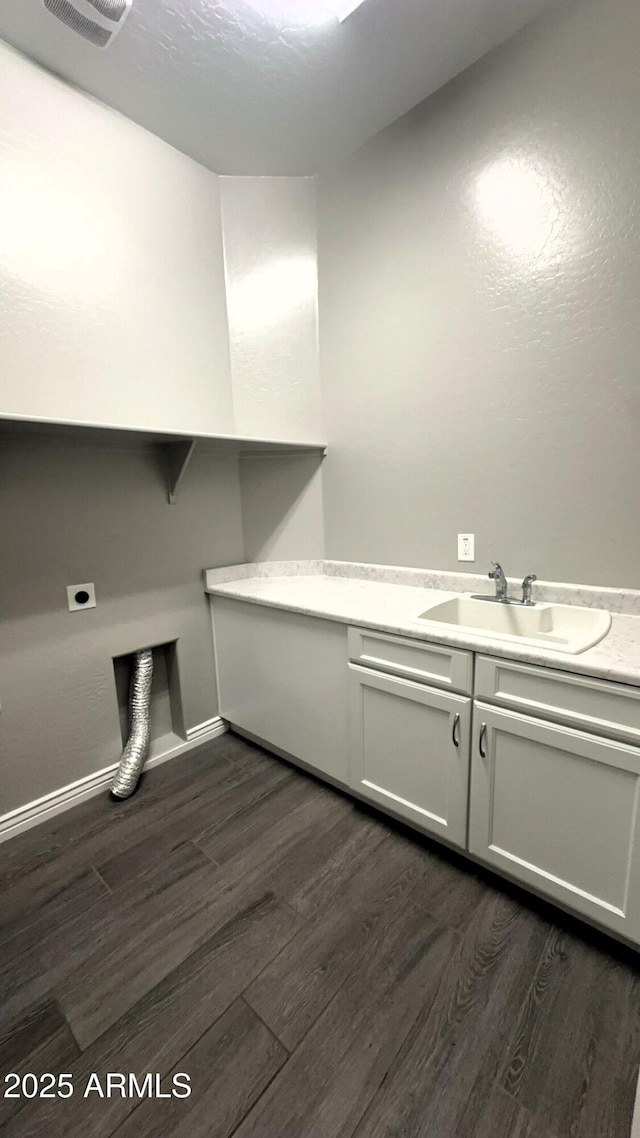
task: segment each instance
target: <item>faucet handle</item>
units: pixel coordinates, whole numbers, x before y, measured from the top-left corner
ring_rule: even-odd
[[[497,562],[492,562],[492,569],[489,573],[489,578],[495,580],[496,584],[496,599],[504,602],[508,601],[507,593],[508,589],[508,583],[501,565]]]
[[[531,595],[531,589],[532,585],[537,579],[537,574],[527,574],[522,581],[522,604],[532,604]]]

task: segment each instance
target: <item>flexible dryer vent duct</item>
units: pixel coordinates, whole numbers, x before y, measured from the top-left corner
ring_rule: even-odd
[[[150,740],[150,703],[153,672],[153,653],[150,648],[136,653],[132,671],[129,702],[130,720],[130,734],[115,775],[110,788],[113,795],[121,799],[129,797],[135,790],[148,753]]]
[[[45,9],[74,32],[100,48],[107,48],[121,29],[131,9],[133,0],[42,0]]]

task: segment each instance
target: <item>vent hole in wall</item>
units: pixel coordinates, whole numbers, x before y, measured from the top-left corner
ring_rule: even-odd
[[[112,37],[112,32],[95,23],[76,10],[68,0],[44,0],[44,5],[47,10],[74,31],[97,46],[106,47]]]
[[[177,641],[153,646],[154,671],[152,684],[150,713],[151,739],[149,758],[159,756],[186,739],[183,714],[178,660]],[[129,735],[129,689],[135,648],[130,653],[113,658],[114,678],[122,744],[124,747]],[[149,646],[140,644],[140,649]]]
[[[127,12],[129,5],[126,0],[87,0],[88,3],[101,15],[112,21],[116,22],[120,21]]]
[[[73,31],[96,46],[102,48],[108,47],[120,31],[132,7],[133,0],[41,0],[44,7],[49,13]]]

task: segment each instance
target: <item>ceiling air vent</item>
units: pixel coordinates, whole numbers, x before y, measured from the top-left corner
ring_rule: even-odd
[[[54,16],[72,30],[98,47],[105,48],[109,46],[122,27],[132,6],[132,0],[42,0],[44,7]]]

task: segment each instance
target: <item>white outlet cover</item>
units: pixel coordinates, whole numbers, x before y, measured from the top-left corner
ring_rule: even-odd
[[[475,534],[458,534],[458,561],[474,562],[475,558]]]
[[[85,583],[75,585],[67,586],[67,598],[69,611],[80,611],[96,607],[95,585],[92,583]]]

